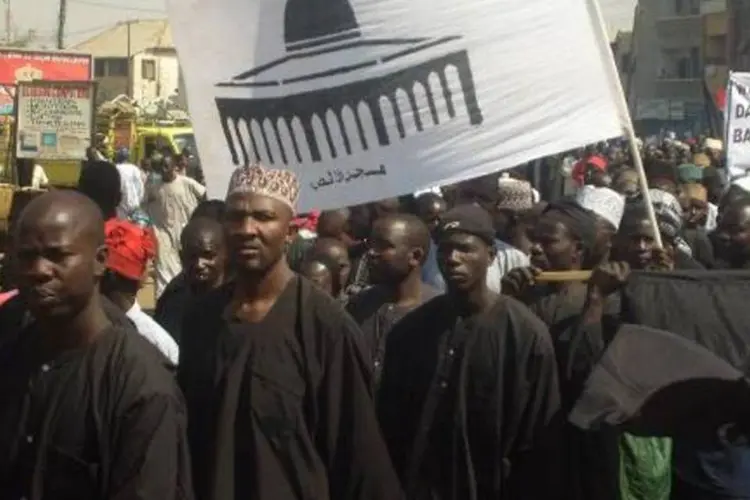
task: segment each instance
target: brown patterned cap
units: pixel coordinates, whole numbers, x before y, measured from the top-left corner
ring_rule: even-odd
[[[507,177],[501,177],[498,181],[498,208],[511,211],[518,212],[530,210],[534,204],[534,198],[532,185],[528,182]]]
[[[237,193],[253,193],[275,199],[287,205],[295,212],[300,190],[300,184],[296,174],[288,170],[269,169],[257,163],[246,166],[239,167],[234,171],[230,179],[227,196]]]

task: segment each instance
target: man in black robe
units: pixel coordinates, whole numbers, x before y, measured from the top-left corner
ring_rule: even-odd
[[[487,270],[493,259],[494,230],[490,216],[478,206],[466,205],[450,210],[442,219],[438,251],[439,265],[449,292],[430,301],[411,312],[394,327],[389,336],[378,401],[380,420],[396,467],[412,500],[555,499],[561,494],[555,479],[560,466],[557,460],[559,397],[554,353],[546,328],[526,307],[511,298],[495,295],[486,285]]]
[[[194,304],[209,292],[221,286],[225,281],[228,271],[227,251],[223,226],[219,221],[203,217],[191,219],[181,233],[180,250],[183,272],[171,281],[157,301],[154,319],[180,344],[182,336],[182,323],[186,314]]]
[[[666,206],[660,204],[654,208],[658,226],[655,230],[648,214],[646,207],[642,202],[628,205],[624,213],[622,223],[614,242],[613,253],[613,261],[627,262],[631,269],[638,270],[646,270],[656,268],[666,270],[670,269],[697,270],[704,269],[702,265],[691,257],[689,248],[680,235],[682,220],[678,213]],[[660,250],[656,245],[655,233],[658,229],[664,248]]]
[[[314,285],[293,274],[283,253],[290,234],[299,185],[293,173],[255,165],[238,169],[231,178],[225,223],[230,251],[235,268],[235,280],[208,295],[185,320],[179,375],[188,404],[190,420],[189,432],[197,495],[205,499],[303,500],[399,499],[402,494],[375,416],[367,362],[359,346],[361,332],[339,304]]]
[[[733,269],[750,269],[750,198],[737,200],[726,206],[715,233],[720,251],[719,257],[723,260]]]
[[[180,392],[165,365],[165,359],[147,341],[131,329],[112,323],[106,313],[98,288],[107,260],[102,214],[92,201],[72,191],[59,191],[40,196],[26,207],[17,225],[14,248],[21,305],[29,311],[32,321],[16,322],[19,331],[0,346],[0,493],[3,498],[56,499],[191,499],[192,493],[186,437],[186,417]]]
[[[608,300],[602,306],[604,313],[596,323],[581,325],[581,316],[587,304],[587,285],[579,282],[568,282],[537,284],[534,277],[541,271],[568,271],[585,269],[602,256],[596,249],[601,238],[598,233],[597,214],[571,201],[549,204],[531,235],[533,243],[531,256],[532,268],[519,268],[510,272],[503,281],[503,293],[518,298],[528,305],[549,328],[554,344],[557,357],[563,410],[568,413],[578,398],[588,375],[608,343],[610,315],[619,311],[619,304]],[[619,498],[619,433],[610,429],[594,432],[584,432],[566,423],[564,431],[564,488],[570,500],[615,500]]]
[[[388,334],[395,324],[411,310],[441,293],[421,282],[421,269],[429,251],[430,235],[426,225],[416,216],[407,214],[396,214],[387,216],[376,221],[369,241],[370,245],[370,280],[375,285],[350,298],[346,309],[360,326],[364,334],[364,345],[370,358],[376,387],[380,377]]]

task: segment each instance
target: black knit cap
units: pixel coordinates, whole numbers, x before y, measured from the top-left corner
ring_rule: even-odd
[[[490,246],[494,245],[495,233],[491,217],[487,211],[477,205],[469,204],[457,206],[445,213],[441,218],[441,224],[439,229],[439,233],[441,238],[453,233],[461,233],[470,234],[478,237]]]

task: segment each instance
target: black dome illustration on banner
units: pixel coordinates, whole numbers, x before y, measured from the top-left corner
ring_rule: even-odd
[[[481,125],[483,118],[477,99],[467,51],[461,46],[462,36],[369,39],[362,36],[354,11],[348,0],[287,0],[284,19],[286,54],[278,59],[249,70],[217,85],[217,104],[224,132],[235,164],[246,164],[256,161],[278,164],[322,161],[321,146],[326,157],[338,158],[390,144],[408,135],[404,125],[404,112],[412,113],[417,134],[427,127],[415,97],[415,86],[422,86],[431,116],[425,116],[435,126],[457,118],[456,103],[464,102],[471,125]],[[398,105],[397,92],[406,92],[411,109]],[[457,96],[448,75],[456,74],[462,96]],[[385,118],[384,106],[394,115],[395,125]],[[436,103],[441,99],[448,116],[439,113]],[[303,158],[300,147],[305,143],[310,153]],[[253,98],[246,97],[248,87],[255,90]]]

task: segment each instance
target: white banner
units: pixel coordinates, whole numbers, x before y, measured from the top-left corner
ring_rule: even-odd
[[[591,0],[169,0],[170,19],[187,86],[189,103],[210,195],[223,198],[231,171],[238,165],[258,161],[276,168],[290,168],[299,174],[302,184],[300,210],[357,204],[462,180],[513,167],[531,160],[622,134],[625,113],[618,105],[618,82],[608,42]]]
[[[16,114],[16,157],[40,160],[82,160],[86,158],[86,149],[90,146],[93,130],[94,107],[95,97],[93,82],[68,82],[34,81],[32,82],[19,82],[16,94],[17,103]]]
[[[750,73],[731,73],[728,85],[725,115],[727,132],[726,151],[730,178],[744,176],[750,168]]]

